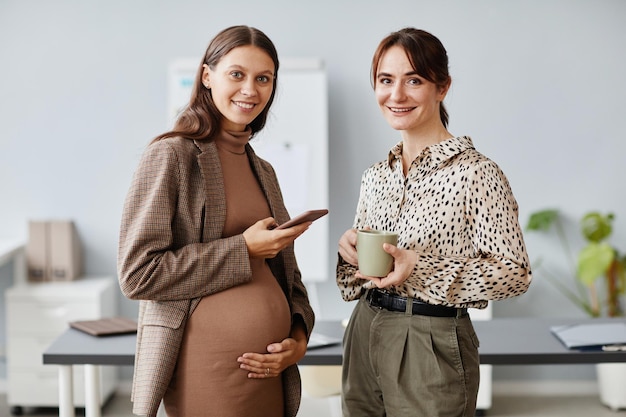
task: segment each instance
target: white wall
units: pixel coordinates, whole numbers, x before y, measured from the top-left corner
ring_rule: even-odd
[[[626,249],[626,200],[622,184],[623,155],[626,148],[622,122],[626,108],[625,2],[619,0],[443,1],[397,0],[393,2],[322,0],[304,2],[241,0],[237,2],[176,0],[101,0],[0,0],[0,236],[25,237],[28,218],[63,217],[75,219],[84,247],[88,274],[115,274],[117,235],[123,199],[141,152],[151,138],[165,129],[167,120],[166,79],[168,62],[178,57],[201,56],[211,36],[226,26],[246,23],[264,30],[274,41],[282,57],[317,57],[325,61],[329,72],[330,128],[330,258],[335,260],[336,240],[352,223],[361,173],[368,165],[380,159],[399,138],[379,115],[368,79],[371,56],[379,40],[389,32],[411,24],[435,33],[448,49],[453,86],[447,98],[452,133],[471,135],[477,148],[500,164],[509,178],[521,208],[522,224],[531,211],[555,205],[574,218],[590,209],[612,210],[617,214],[615,244]],[[562,316],[583,315],[537,274],[527,295],[494,304],[494,316]],[[318,285],[322,318],[344,318],[353,306],[342,302],[334,284],[332,260],[328,283]],[[548,367],[506,368],[496,369],[495,378],[552,378],[562,370]],[[552,249],[535,236],[527,235],[528,248],[532,259]],[[124,299],[121,314],[135,315],[136,305]],[[589,368],[581,367],[581,377],[593,377]]]

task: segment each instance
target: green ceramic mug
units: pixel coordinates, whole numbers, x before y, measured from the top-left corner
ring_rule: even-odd
[[[383,243],[389,243],[397,246],[398,234],[391,232],[372,230],[357,230],[357,242],[358,268],[361,274],[374,277],[386,277],[392,269],[393,265],[393,257],[383,250]]]

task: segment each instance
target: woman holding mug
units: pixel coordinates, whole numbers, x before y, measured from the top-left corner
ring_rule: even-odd
[[[531,281],[531,271],[518,219],[518,207],[505,175],[495,163],[477,151],[469,137],[452,135],[448,130],[448,113],[443,103],[451,83],[446,49],[434,35],[419,29],[406,28],[388,35],[380,43],[372,59],[371,76],[377,102],[387,123],[401,134],[401,141],[393,146],[385,159],[367,169],[363,174],[354,225],[340,237],[337,284],[345,301],[359,300],[345,332],[342,397],[344,416],[379,416],[474,417],[479,381],[478,341],[466,308],[485,308],[489,302],[519,295],[526,291]],[[362,275],[358,263],[357,230],[370,229],[398,233],[398,245],[384,244],[382,248],[394,258],[393,270],[384,277]]]

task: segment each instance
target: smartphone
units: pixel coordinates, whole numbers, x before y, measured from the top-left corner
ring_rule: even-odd
[[[319,209],[315,210],[310,210],[306,211],[284,223],[276,227],[276,229],[284,229],[309,221],[314,221],[327,214],[329,210],[325,209]]]

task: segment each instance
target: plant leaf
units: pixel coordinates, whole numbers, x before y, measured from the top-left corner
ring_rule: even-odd
[[[612,212],[605,216],[597,212],[589,212],[581,220],[581,232],[586,239],[591,242],[599,242],[609,237],[612,232],[612,226],[611,224],[614,217]]]
[[[577,269],[577,274],[580,280],[586,285],[590,285],[598,278],[605,275],[615,256],[615,252],[611,246],[607,243],[603,243],[591,242],[579,253]]]
[[[526,229],[531,230],[538,231],[536,230],[547,231],[551,227],[556,220],[558,216],[558,210],[554,209],[547,209],[532,213],[527,224]]]

